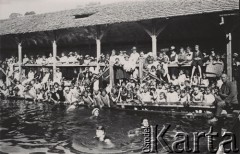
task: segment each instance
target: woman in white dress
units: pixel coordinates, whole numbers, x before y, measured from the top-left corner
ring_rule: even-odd
[[[59,68],[57,68],[54,80],[55,83],[56,81],[59,85],[61,83],[62,77],[62,71],[61,73]]]

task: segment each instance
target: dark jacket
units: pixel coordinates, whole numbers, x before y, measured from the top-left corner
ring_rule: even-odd
[[[223,100],[227,103],[232,104],[238,104],[237,96],[238,92],[237,91],[237,87],[235,83],[230,81],[228,81],[224,83],[223,84],[220,90],[220,95]]]

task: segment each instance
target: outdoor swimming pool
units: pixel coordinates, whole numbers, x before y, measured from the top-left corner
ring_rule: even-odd
[[[159,129],[161,129],[163,125],[171,124],[170,131],[167,131],[166,138],[169,142],[173,141],[176,131],[182,131],[188,133],[199,131],[203,131],[208,132],[209,128],[206,118],[186,118],[177,116],[163,115],[156,113],[120,111],[114,110],[104,109],[100,111],[100,117],[97,119],[90,119],[92,109],[80,107],[68,113],[63,109],[53,109],[53,106],[46,103],[35,103],[28,101],[21,100],[16,101],[12,100],[1,100],[0,141],[0,150],[2,153],[21,154],[26,154],[30,153],[34,154],[55,153],[68,153],[66,154],[76,153],[142,153],[142,142],[141,138],[136,138],[132,139],[127,136],[128,131],[140,127],[141,118],[146,117],[148,118],[151,125],[159,125]],[[96,125],[101,125],[105,126],[107,134],[116,146],[109,149],[98,143],[94,140]],[[200,149],[206,151],[207,146],[205,140],[200,140]],[[162,153],[168,153],[163,151],[159,145],[159,150]]]

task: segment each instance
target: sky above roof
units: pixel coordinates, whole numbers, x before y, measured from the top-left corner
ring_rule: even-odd
[[[82,6],[84,6],[90,3],[94,3],[101,2],[101,4],[106,4],[119,2],[126,1],[140,1],[138,0],[0,0],[0,19],[7,19],[11,13],[19,13],[24,14],[27,12],[34,11],[38,14],[44,13],[57,11],[69,9],[73,9]]]

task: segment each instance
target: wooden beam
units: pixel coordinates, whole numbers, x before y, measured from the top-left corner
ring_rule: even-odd
[[[226,34],[227,42],[227,74],[230,80],[231,82],[232,80],[232,76],[233,78],[232,73],[232,38],[231,33],[227,33],[229,34]]]

